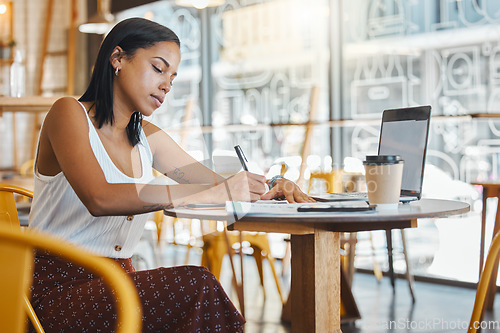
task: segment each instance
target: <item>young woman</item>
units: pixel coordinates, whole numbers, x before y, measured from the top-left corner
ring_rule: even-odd
[[[266,178],[244,171],[226,180],[189,156],[162,130],[141,118],[151,115],[163,102],[176,76],[180,60],[180,43],[178,37],[168,28],[144,19],[134,18],[119,22],[107,36],[101,45],[88,89],[78,101],[69,97],[57,100],[47,115],[41,131],[35,165],[35,187],[29,226],[54,234],[100,255],[115,259],[130,276],[136,285],[143,309],[143,332],[241,332],[244,321],[216,280],[204,267],[187,266],[135,272],[130,259],[139,240],[149,212],[191,203],[213,203],[231,200],[251,201],[283,196],[292,202],[313,201],[293,183],[284,179],[277,179],[269,192],[264,194]],[[113,331],[115,316],[112,298],[100,279],[84,269],[44,253],[38,253],[35,259],[35,269],[32,290],[32,304],[47,332]],[[179,183],[175,185],[162,184],[152,175],[153,168]]]

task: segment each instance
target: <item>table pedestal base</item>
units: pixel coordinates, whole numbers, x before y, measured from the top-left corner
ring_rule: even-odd
[[[292,263],[291,292],[289,301],[291,308],[292,324],[291,333],[316,332],[330,332],[341,333],[340,318],[340,234],[335,232],[316,231],[312,235],[291,235]]]

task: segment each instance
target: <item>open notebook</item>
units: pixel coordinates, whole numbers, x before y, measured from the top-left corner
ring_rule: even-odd
[[[379,141],[378,155],[400,155],[404,161],[404,166],[402,180],[400,201],[405,202],[419,200],[421,196],[430,120],[431,106],[418,106],[413,107],[385,110],[382,117]],[[338,201],[361,200],[367,200],[367,193],[361,192],[353,193],[328,193],[313,197],[319,201]]]

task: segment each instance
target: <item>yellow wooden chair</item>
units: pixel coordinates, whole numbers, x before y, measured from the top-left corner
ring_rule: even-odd
[[[2,184],[0,184],[0,227],[20,232],[21,230],[16,204],[16,195],[22,196],[28,199],[34,198],[32,191],[17,186]],[[13,303],[23,303],[24,309],[36,331],[40,333],[44,332],[43,328],[32,307],[26,292],[20,294],[19,298]],[[2,293],[2,302],[0,306],[2,307],[2,315],[4,314],[3,307],[9,307],[11,303],[6,301],[8,300],[3,297],[4,293]],[[0,258],[3,260],[6,258],[1,257],[3,255],[10,256],[11,254],[10,250],[2,249],[0,252]],[[14,270],[12,270],[8,263],[4,264],[0,264],[3,267],[10,267],[5,273],[12,273],[15,278],[17,271],[14,275]],[[21,275],[16,279],[22,280],[20,277],[24,274],[22,271],[22,267],[17,267]],[[5,246],[10,245],[0,242],[0,246]],[[22,263],[24,259],[23,260],[20,254],[20,263]],[[4,288],[4,284],[2,282],[0,287]],[[26,263],[30,261],[26,258]],[[8,332],[18,332],[13,330]],[[4,317],[9,319],[9,316]],[[14,252],[12,254],[14,257]],[[0,276],[1,281],[2,276]]]
[[[313,190],[313,183],[317,180],[325,181],[327,193],[343,192],[345,186],[349,192],[356,189],[356,187],[353,180],[351,179],[345,184],[342,170],[336,170],[329,172],[312,172],[309,181],[309,191]],[[347,271],[347,280],[352,283],[353,276],[355,271],[354,264],[355,249],[357,241],[357,233],[354,232],[347,235],[342,242],[346,254],[342,259],[343,264]],[[401,234],[403,245],[403,253],[407,267],[406,277],[408,281],[412,300],[415,301],[415,298],[413,288],[413,279],[409,271],[409,266],[406,248],[406,244],[404,230],[401,228]],[[372,253],[373,272],[379,282],[383,279],[383,274],[379,265],[375,257],[375,250],[373,242],[373,235],[371,231],[369,233],[369,237]],[[351,176],[361,176],[357,174],[348,174]],[[390,262],[392,262],[392,258],[390,258]],[[391,235],[389,232],[387,236]]]
[[[8,215],[3,217],[0,221],[13,227],[20,228],[15,195],[20,195],[26,198],[31,199],[33,195],[32,191],[16,186],[12,185],[0,184],[0,212],[4,212]],[[9,217],[7,220],[7,216]]]
[[[175,217],[165,217],[163,210],[152,212],[152,220],[156,226],[156,239],[157,243],[155,248],[153,250],[155,253],[155,259],[158,264],[159,250],[160,250],[164,232],[169,229],[172,234],[173,240],[173,245],[177,245],[175,231],[176,233],[175,227],[179,219]],[[196,101],[193,97],[189,97],[186,102],[184,113],[183,122],[181,127],[179,143],[181,147],[186,148],[186,144],[190,133],[190,129],[189,125],[193,117],[193,112]],[[163,174],[155,169],[153,169],[153,175],[156,177],[165,177]],[[188,264],[190,245],[188,243],[188,250],[186,256],[185,264]]]
[[[225,255],[229,255],[230,262],[233,276],[233,283],[238,294],[238,298],[242,314],[244,315],[243,270],[242,268],[240,272],[240,282],[238,283],[237,275],[232,258],[233,246],[238,243],[240,244],[240,252],[241,266],[243,267],[243,260],[242,243],[247,242],[253,250],[253,255],[257,266],[264,297],[265,297],[265,290],[263,272],[263,263],[264,259],[268,260],[275,282],[278,293],[283,304],[285,304],[285,298],[283,294],[280,277],[278,275],[274,263],[275,260],[271,253],[269,241],[266,233],[255,233],[232,231],[231,233],[224,225],[224,231],[217,231],[203,232],[202,241],[203,239],[202,256],[201,265],[207,267],[216,278],[219,279],[221,271],[223,259]],[[280,175],[283,176],[289,167],[282,161]]]
[[[151,212],[151,216],[150,220],[155,223],[156,235],[156,244],[152,244],[156,263],[158,264],[160,261],[162,244],[164,240],[164,234],[171,233],[172,239],[172,245],[179,245],[186,246],[187,248],[184,265],[188,265],[190,250],[193,246],[188,240],[188,244],[182,244],[177,242],[176,231],[176,226],[181,226],[184,228],[189,228],[189,234],[190,238],[194,237],[191,227],[191,220],[185,219],[181,219],[174,217],[165,216],[163,210]],[[161,173],[154,169],[153,170],[153,175],[156,177],[164,177]]]
[[[308,187],[308,194],[315,188],[315,182],[320,181],[323,188],[326,186],[326,193],[338,193],[344,191],[343,177],[344,173],[343,170],[333,170],[329,172],[317,171],[311,172]],[[352,232],[350,233],[344,233],[342,236],[341,244],[346,255],[342,256],[343,267],[347,270],[346,278],[349,283],[352,283],[355,269],[354,264],[355,250],[357,242],[357,232]],[[382,272],[373,254],[373,260],[374,274],[379,282],[381,281],[383,276]],[[375,253],[373,243],[372,234],[370,231],[370,238],[372,253]]]
[[[22,164],[19,170],[19,174],[22,176],[31,176],[35,173],[33,171],[35,159],[30,159]]]
[[[253,256],[256,262],[263,292],[265,298],[265,292],[263,272],[263,260],[267,259],[274,277],[278,293],[283,304],[285,301],[280,280],[277,274],[274,263],[274,259],[271,253],[269,241],[266,233],[257,233],[243,232],[240,240],[239,233],[226,231],[231,249],[235,243],[248,242],[253,250]],[[207,267],[218,280],[221,272],[222,262],[224,257],[228,252],[228,248],[225,237],[224,232],[215,232],[203,236],[203,249],[201,265]],[[240,243],[240,256],[242,253]]]
[[[16,203],[15,195],[21,195],[25,198],[31,199],[34,195],[31,191],[16,186],[0,184],[0,226],[6,226],[13,230],[20,230],[20,226]],[[35,313],[27,296],[24,294],[23,299],[26,312],[32,323],[38,333],[43,333],[44,331]]]
[[[483,316],[483,312],[485,304],[485,300],[487,295],[488,289],[495,267],[498,262],[500,254],[500,234],[497,234],[492,241],[486,260],[484,268],[481,273],[478,285],[471,319],[469,324],[468,333],[476,333],[481,327],[481,323]]]
[[[155,267],[161,266],[162,250],[164,235],[167,232],[171,232],[173,237],[173,245],[179,245],[176,243],[175,226],[179,219],[175,217],[166,217],[163,210],[159,210],[151,213],[148,221],[145,226],[144,232],[142,237],[148,241],[151,246],[153,253]],[[156,177],[166,177],[154,169],[152,174]],[[188,245],[188,251],[186,258],[185,264],[188,265],[189,249]]]
[[[0,321],[2,325],[2,331],[12,333],[24,333],[26,328],[26,298],[32,278],[33,258],[33,249],[42,249],[58,255],[85,267],[101,276],[103,280],[113,289],[117,306],[117,332],[141,332],[141,309],[137,292],[134,285],[117,263],[110,259],[96,256],[48,234],[26,229],[15,229],[5,224],[0,224],[0,267],[7,268],[0,276],[0,293],[2,297],[0,304]],[[3,220],[10,218],[7,212],[1,210],[0,215]]]
[[[326,187],[326,193],[336,193],[343,192],[343,184],[342,180],[343,174],[342,170],[335,170],[330,172],[316,171],[311,171],[308,187],[308,193],[311,193],[314,185],[315,180],[321,180],[325,183]]]

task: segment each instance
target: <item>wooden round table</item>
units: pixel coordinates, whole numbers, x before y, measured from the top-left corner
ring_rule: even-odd
[[[298,213],[292,215],[266,214],[255,215],[249,214],[237,219],[222,209],[191,209],[179,208],[165,211],[166,215],[193,219],[228,221],[228,230],[287,233],[291,234],[292,262],[291,289],[288,303],[291,307],[291,331],[299,333],[308,332],[341,332],[340,323],[340,232],[399,229],[417,227],[417,218],[435,218],[467,213],[470,209],[469,204],[457,201],[432,199],[423,199],[407,204],[400,204],[397,210],[391,211],[360,212]]]

